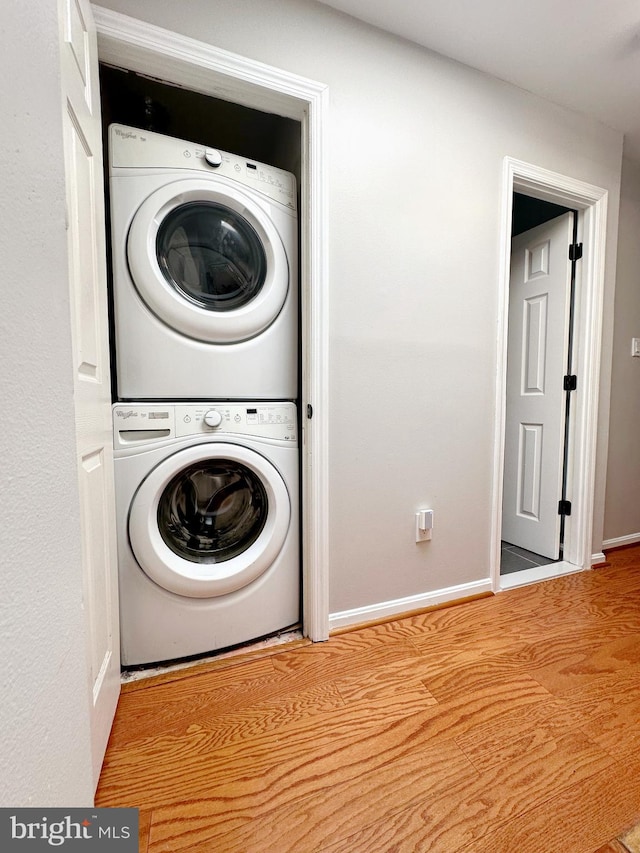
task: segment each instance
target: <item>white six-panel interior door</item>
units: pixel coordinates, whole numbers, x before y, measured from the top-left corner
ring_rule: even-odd
[[[562,487],[565,429],[565,394],[563,382],[567,364],[571,287],[571,263],[569,253],[573,230],[573,213],[567,213],[515,237],[512,242],[509,300],[505,446],[502,533],[503,540],[556,561],[559,556],[561,518],[558,508]]]

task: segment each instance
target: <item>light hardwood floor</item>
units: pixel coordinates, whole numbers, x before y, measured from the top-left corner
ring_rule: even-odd
[[[640,819],[640,546],[610,553],[610,566],[332,637],[327,643],[273,649],[125,685],[99,785],[96,805],[140,807],[142,853],[185,851],[192,853],[496,853],[605,853],[622,849],[614,839]]]

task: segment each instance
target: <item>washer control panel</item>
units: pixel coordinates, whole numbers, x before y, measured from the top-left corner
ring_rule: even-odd
[[[295,404],[288,402],[256,403],[203,403],[117,404],[113,406],[114,443],[115,449],[191,436],[210,435],[240,435],[260,437],[295,443],[297,439],[297,413]]]

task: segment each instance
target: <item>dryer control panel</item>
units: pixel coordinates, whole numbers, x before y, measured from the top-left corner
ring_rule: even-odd
[[[297,412],[295,404],[290,402],[250,403],[203,402],[197,403],[117,404],[113,406],[114,443],[115,449],[193,436],[215,436],[244,435],[284,441],[293,444],[297,443]]]
[[[114,124],[110,126],[109,153],[111,174],[126,175],[128,170],[189,170],[204,173],[221,175],[227,179],[246,185],[294,211],[297,207],[296,180],[294,175],[279,168],[211,147],[126,126]]]

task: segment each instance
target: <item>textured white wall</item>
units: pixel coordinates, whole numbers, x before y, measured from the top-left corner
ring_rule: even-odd
[[[620,210],[615,308],[615,332],[614,337],[610,427],[604,539],[632,536],[640,536],[640,414],[640,358],[631,358],[631,338],[640,336],[640,165],[625,159],[623,163]]]
[[[0,61],[3,88],[0,133],[0,256],[2,260],[2,309],[0,313],[0,352],[3,425],[0,435],[2,467],[2,521],[0,535],[3,592],[0,598],[0,650],[2,662],[2,700],[0,704],[0,806],[78,806],[92,803],[91,757],[88,722],[87,674],[82,615],[78,503],[74,454],[74,434],[61,127],[61,103],[58,78],[57,0],[23,0],[3,6],[3,45]]]
[[[103,6],[328,84],[331,96],[328,135],[330,210],[330,452],[331,456],[330,587],[332,613],[487,578],[489,572],[498,269],[502,165],[505,154],[610,190],[608,271],[601,399],[607,413],[616,227],[622,140],[619,134],[595,122],[360,23],[329,8],[301,0],[189,0],[179,4],[149,0],[106,0]],[[413,540],[413,512],[420,505],[435,509],[434,540],[418,547]],[[606,413],[600,423],[599,491],[604,493],[607,429]],[[596,531],[601,533],[603,505],[599,495]]]

